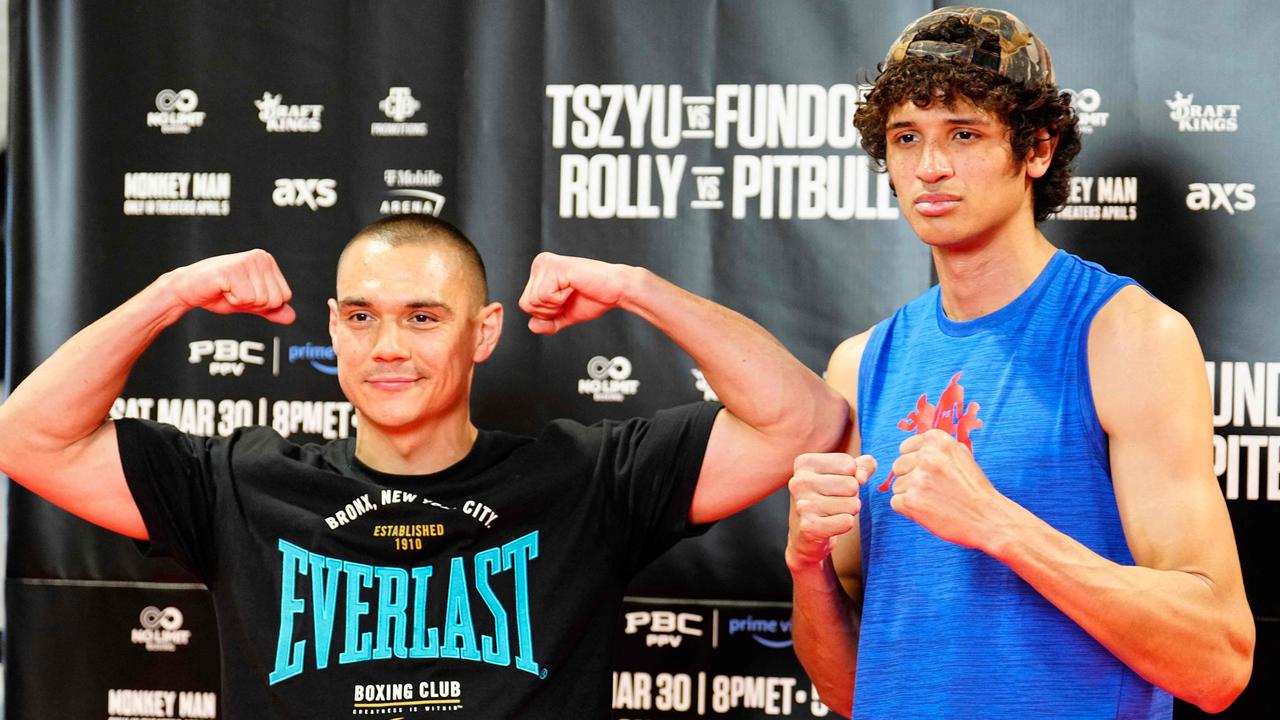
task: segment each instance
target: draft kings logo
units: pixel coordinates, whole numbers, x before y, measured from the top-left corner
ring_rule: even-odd
[[[966,407],[964,403],[964,387],[958,383],[961,373],[956,371],[940,395],[936,405],[929,404],[927,393],[921,395],[917,401],[915,409],[910,412],[898,424],[899,429],[919,435],[934,429],[939,429],[953,436],[972,453],[973,449],[970,433],[982,427],[984,422],[977,417],[980,406],[977,402],[972,402]],[[877,488],[882,492],[888,491],[894,479],[893,473]]]

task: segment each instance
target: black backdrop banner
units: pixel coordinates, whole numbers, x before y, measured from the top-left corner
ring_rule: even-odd
[[[261,423],[303,442],[348,436],[354,413],[337,388],[325,319],[337,252],[355,230],[387,213],[421,211],[460,224],[486,257],[495,298],[513,309],[532,257],[543,249],[641,265],[755,318],[816,371],[839,341],[870,326],[932,283],[929,253],[900,218],[885,176],[874,172],[848,120],[861,91],[896,32],[935,3],[737,0],[478,2],[70,2],[12,2],[13,113],[7,236],[7,379],[15,384],[72,334],[167,270],[213,254],[263,247],[275,255],[294,291],[298,322],[281,328],[253,318],[194,313],[163,334],[141,360],[111,415],[158,419],[207,436]],[[1264,78],[1280,61],[1280,14],[1265,0],[1139,2],[1004,2],[1051,46],[1060,84],[1073,90],[1086,135],[1070,204],[1042,228],[1055,243],[1136,279],[1191,320],[1201,339],[1214,392],[1216,469],[1231,512],[1260,636],[1253,682],[1228,717],[1275,717],[1280,697],[1265,681],[1280,666],[1280,590],[1274,572],[1280,494],[1280,334],[1275,323],[1277,140],[1270,130],[1280,86]],[[142,559],[130,542],[85,524],[14,486],[10,496],[5,665],[8,718],[218,717],[217,647],[212,609],[204,590],[172,563]],[[668,553],[636,579],[618,625],[613,704],[618,718],[826,716],[790,649],[789,581],[782,559],[787,501],[783,491]],[[554,338],[535,337],[513,316],[497,354],[477,372],[474,416],[482,426],[529,432],[550,420],[631,417],[711,395],[690,359],[644,322],[616,312]]]

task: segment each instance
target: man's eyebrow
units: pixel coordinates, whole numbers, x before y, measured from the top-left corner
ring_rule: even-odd
[[[961,116],[959,117],[949,117],[944,120],[945,123],[951,125],[988,125],[992,123],[991,119],[981,116]],[[917,123],[913,121],[908,121],[904,120],[891,123],[885,128],[890,130],[910,127],[914,127]]]
[[[437,309],[452,312],[452,307],[443,300],[429,299],[416,299],[405,302],[401,307],[412,309]],[[340,299],[338,302],[339,307],[353,307],[368,308],[373,306],[373,303],[368,299],[358,296]]]

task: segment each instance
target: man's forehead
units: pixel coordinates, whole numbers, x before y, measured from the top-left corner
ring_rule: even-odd
[[[351,298],[390,303],[411,307],[434,303],[439,306],[459,305],[458,301],[448,302],[454,295],[471,292],[474,282],[468,267],[460,252],[446,243],[415,243],[395,244],[373,236],[353,243],[339,260],[336,288],[338,302]]]
[[[891,126],[905,122],[916,122],[925,120],[945,122],[961,122],[985,124],[1004,124],[997,116],[983,109],[965,97],[957,97],[949,100],[940,98],[923,107],[910,100],[905,100],[890,108],[887,119],[887,125]]]

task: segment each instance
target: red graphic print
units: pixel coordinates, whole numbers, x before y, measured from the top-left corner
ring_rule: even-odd
[[[897,424],[900,429],[920,435],[930,429],[940,429],[956,437],[957,441],[964,445],[972,452],[971,431],[981,428],[984,422],[977,417],[980,405],[973,401],[965,408],[964,403],[964,387],[957,382],[962,372],[957,372],[940,395],[936,406],[929,403],[926,394],[922,394],[916,404],[916,408]],[[895,476],[892,472],[878,490],[883,492],[889,489]]]

